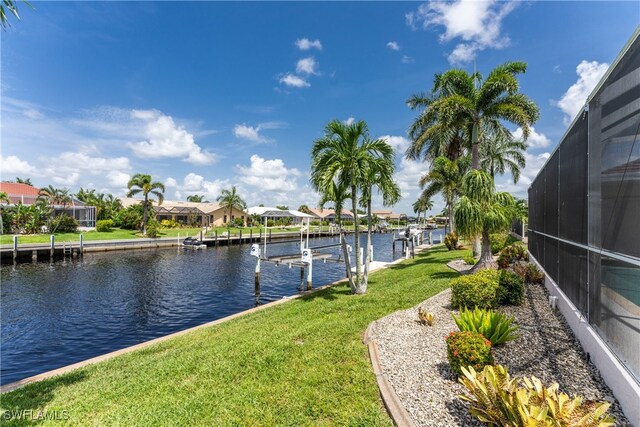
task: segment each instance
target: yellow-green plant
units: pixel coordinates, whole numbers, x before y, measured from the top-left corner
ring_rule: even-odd
[[[479,374],[471,367],[462,369],[463,376],[458,379],[467,389],[471,395],[459,395],[460,398],[471,403],[470,413],[481,421],[490,425],[516,427],[550,426],[555,427],[608,427],[615,424],[615,418],[606,412],[611,404],[604,402],[590,402],[584,403],[581,397],[570,398],[566,393],[558,392],[558,384],[554,383],[549,387],[545,387],[537,377],[511,378],[506,368],[500,365],[495,366],[485,366]]]
[[[514,317],[508,317],[500,313],[489,310],[476,308],[473,310],[466,309],[460,309],[460,314],[458,318],[452,313],[453,318],[460,331],[468,331],[480,333],[491,342],[493,346],[499,345],[517,338],[520,336],[515,333],[518,329],[518,325],[513,325]]]
[[[423,307],[419,307],[418,310],[418,315],[420,323],[424,325],[433,326],[434,314],[430,312],[427,312]]]

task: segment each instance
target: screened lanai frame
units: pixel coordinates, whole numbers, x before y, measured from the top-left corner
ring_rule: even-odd
[[[636,380],[640,383],[640,306],[640,140],[640,31],[637,30],[629,43],[589,98],[586,107],[575,119],[529,188],[528,244],[530,253],[594,329]]]

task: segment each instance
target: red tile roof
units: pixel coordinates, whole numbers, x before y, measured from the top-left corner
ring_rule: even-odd
[[[4,192],[11,196],[39,196],[39,189],[27,184],[17,183],[0,182],[0,192]]]

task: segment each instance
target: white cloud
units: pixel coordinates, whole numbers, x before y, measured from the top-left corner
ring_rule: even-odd
[[[14,175],[34,175],[37,173],[37,169],[26,161],[22,160],[16,156],[11,155],[6,157],[0,156],[0,175],[3,180],[12,179]]]
[[[69,187],[73,186],[77,184],[80,177],[80,174],[76,172],[72,172],[64,176],[53,176],[52,178],[53,182],[59,185],[61,185],[65,187]]]
[[[93,157],[82,152],[63,152],[58,156],[47,159],[47,162],[52,169],[64,172],[71,171],[81,171],[93,174],[100,174],[115,170],[127,170],[131,168],[130,162],[127,157],[115,157],[111,158],[99,157]]]
[[[164,183],[165,187],[170,188],[177,187],[177,182],[174,178],[170,177],[166,179]]]
[[[43,118],[44,116],[40,111],[34,108],[29,108],[25,110],[24,109],[23,113],[25,116],[31,119],[36,120]]]
[[[400,48],[399,44],[395,41],[391,41],[386,44],[386,46],[390,49],[396,51],[400,50]]]
[[[404,55],[401,60],[402,63],[406,64],[410,64],[414,62],[415,62],[414,58],[410,57],[411,56]]]
[[[129,144],[135,155],[142,158],[152,159],[163,158],[181,158],[187,162],[202,165],[212,164],[217,160],[215,154],[201,149],[201,147],[195,143],[194,136],[182,127],[175,124],[173,118],[155,110],[131,110],[131,118],[141,123],[143,136],[145,140]]]
[[[303,39],[297,39],[295,43],[299,50],[308,50],[314,48],[320,50],[322,50],[322,45],[320,41],[321,40],[312,40],[305,38],[301,38]]]
[[[298,76],[294,75],[290,73],[288,73],[279,78],[279,82],[288,86],[300,88],[305,87],[310,87],[310,84],[304,79]]]
[[[286,123],[277,121],[273,121],[261,123],[255,127],[249,126],[245,124],[239,124],[234,126],[233,132],[236,138],[246,139],[258,143],[264,143],[271,142],[272,140],[260,134],[260,131],[264,129],[279,129],[286,126]]]
[[[306,57],[308,58],[303,58],[298,61],[296,65],[296,71],[298,74],[319,75],[317,70],[318,64],[313,57]]]
[[[239,181],[253,187],[255,187],[262,191],[274,191],[285,192],[294,191],[298,189],[296,178],[301,175],[300,171],[295,168],[287,168],[281,159],[266,160],[260,156],[253,154],[250,159],[250,167],[235,165],[240,175]]]
[[[402,136],[394,136],[386,135],[379,138],[385,139],[389,145],[391,145],[398,154],[403,155],[406,150],[411,142],[406,138]]]
[[[346,124],[346,125],[350,125],[354,123],[355,122],[355,118],[351,116],[350,117],[342,122]]]
[[[581,110],[586,102],[587,98],[608,69],[609,64],[605,63],[599,63],[596,61],[589,62],[583,59],[575,70],[578,75],[578,79],[565,93],[556,105],[567,115],[564,119],[565,125],[568,125]]]
[[[429,164],[419,161],[409,160],[403,157],[402,158],[399,167],[394,175],[394,179],[402,191],[403,198],[408,197],[412,192],[416,192],[416,190],[420,190],[418,183],[421,176],[427,172],[429,168]]]
[[[536,132],[534,127],[532,125],[529,129],[529,136],[526,143],[530,148],[543,148],[548,146],[551,144],[551,140],[543,134]],[[515,131],[512,132],[513,137],[521,140],[523,137],[523,133],[522,128],[518,127]]]
[[[425,30],[431,27],[442,26],[446,29],[440,36],[441,42],[449,42],[455,39],[461,39],[463,43],[458,44],[448,58],[450,63],[457,64],[468,62],[474,59],[479,51],[489,48],[500,49],[509,45],[509,38],[501,34],[502,20],[517,6],[517,2],[492,0],[487,1],[465,0],[458,0],[451,2],[443,2],[435,0],[431,0],[419,6],[417,10],[406,15],[407,23],[414,29],[420,26]]]
[[[127,173],[113,170],[107,173],[107,177],[109,186],[113,188],[125,188],[131,178],[131,175]]]
[[[534,154],[528,151],[525,154],[526,167],[520,172],[520,178],[517,184],[514,184],[511,176],[508,172],[504,176],[496,177],[496,189],[499,191],[506,191],[519,198],[526,198],[528,188],[542,167],[550,156],[550,153],[546,152],[539,154]]]
[[[202,176],[194,173],[188,173],[183,179],[182,183],[178,183],[173,177],[166,178],[165,185],[170,188],[175,188],[174,197],[179,200],[186,196],[196,194],[205,196],[205,200],[212,202],[218,197],[223,189],[232,187],[228,180],[224,180],[216,179],[212,181],[206,179]]]

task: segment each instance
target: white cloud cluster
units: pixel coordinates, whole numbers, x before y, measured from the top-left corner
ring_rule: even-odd
[[[168,193],[169,191],[173,190],[175,199],[179,200],[189,195],[204,195],[206,200],[210,202],[215,202],[215,200],[220,194],[223,188],[230,189],[231,185],[228,180],[222,180],[218,179],[211,181],[206,179],[202,176],[194,173],[189,173],[183,178],[182,183],[171,177],[167,178],[164,183]]]
[[[388,144],[392,147],[399,156],[403,156],[405,151],[409,146],[411,142],[406,138],[402,136],[394,136],[386,135],[379,138],[386,140]]]
[[[306,57],[308,58],[303,58],[298,61],[296,65],[296,72],[299,74],[314,75],[318,75],[317,67],[318,69],[318,64],[313,57]]]
[[[354,123],[355,123],[355,118],[351,116],[342,122],[346,124],[346,125],[350,125]]]
[[[37,169],[26,161],[22,160],[16,156],[10,155],[6,157],[0,155],[0,176],[2,180],[13,179],[14,175],[18,176],[25,175],[32,176],[37,174]]]
[[[583,60],[578,65],[576,69],[578,79],[565,93],[556,105],[567,115],[564,119],[565,125],[568,125],[581,110],[585,104],[588,96],[609,68],[609,64]]]
[[[296,74],[288,72],[281,75],[278,79],[280,83],[290,87],[301,88],[309,87],[312,85],[308,82],[307,78],[313,75],[319,76],[318,63],[312,55],[304,58],[299,59],[296,64]],[[322,50],[322,45],[320,40],[310,40],[306,38],[296,40],[295,44],[299,49],[304,51],[312,49]]]
[[[233,132],[236,138],[246,139],[254,142],[261,143],[265,142],[268,140],[259,134],[260,127],[252,127],[245,124],[235,125]]]
[[[287,73],[280,77],[279,82],[287,86],[299,88],[310,87],[310,83],[309,83],[303,78],[290,73]]]
[[[303,39],[298,39],[295,43],[298,48],[299,49],[304,51],[312,49],[322,50],[322,45],[320,41],[321,40],[312,40],[305,38],[301,38]]]
[[[551,140],[543,134],[536,132],[535,128],[532,125],[529,129],[529,136],[526,142],[529,148],[543,148],[548,146],[551,144]],[[513,137],[517,139],[523,139],[523,132],[522,128],[518,127],[515,131],[512,132]]]
[[[420,26],[424,29],[437,26],[445,26],[445,31],[440,37],[441,42],[449,42],[455,39],[459,39],[463,41],[457,45],[448,57],[449,62],[454,65],[466,63],[475,59],[478,52],[488,48],[500,49],[506,47],[510,42],[508,37],[501,35],[502,20],[517,6],[517,2],[492,0],[483,1],[471,0],[456,0],[452,2],[446,2],[431,0],[419,6],[417,10],[406,15],[406,22],[414,29]]]
[[[266,160],[255,154],[250,157],[250,167],[235,165],[239,175],[239,181],[243,183],[263,191],[289,192],[297,190],[297,177],[302,174],[297,168],[287,168],[281,159]]]
[[[496,189],[499,191],[508,192],[519,198],[527,198],[527,190],[542,167],[550,156],[550,152],[545,152],[538,154],[534,154],[528,151],[525,154],[526,167],[520,172],[520,178],[517,184],[514,184],[511,175],[508,173],[502,176],[496,178]]]
[[[156,110],[131,110],[131,118],[142,125],[143,141],[130,143],[129,146],[137,157],[154,159],[161,158],[180,158],[189,163],[200,165],[207,165],[212,164],[217,160],[215,154],[205,150],[195,143],[194,135],[186,130],[181,126],[176,125],[172,117],[163,114]]]
[[[414,58],[407,55],[403,55],[401,62],[404,64],[410,64],[415,62]]]
[[[400,45],[395,41],[391,41],[386,44],[386,46],[390,49],[396,51],[400,50]]]

